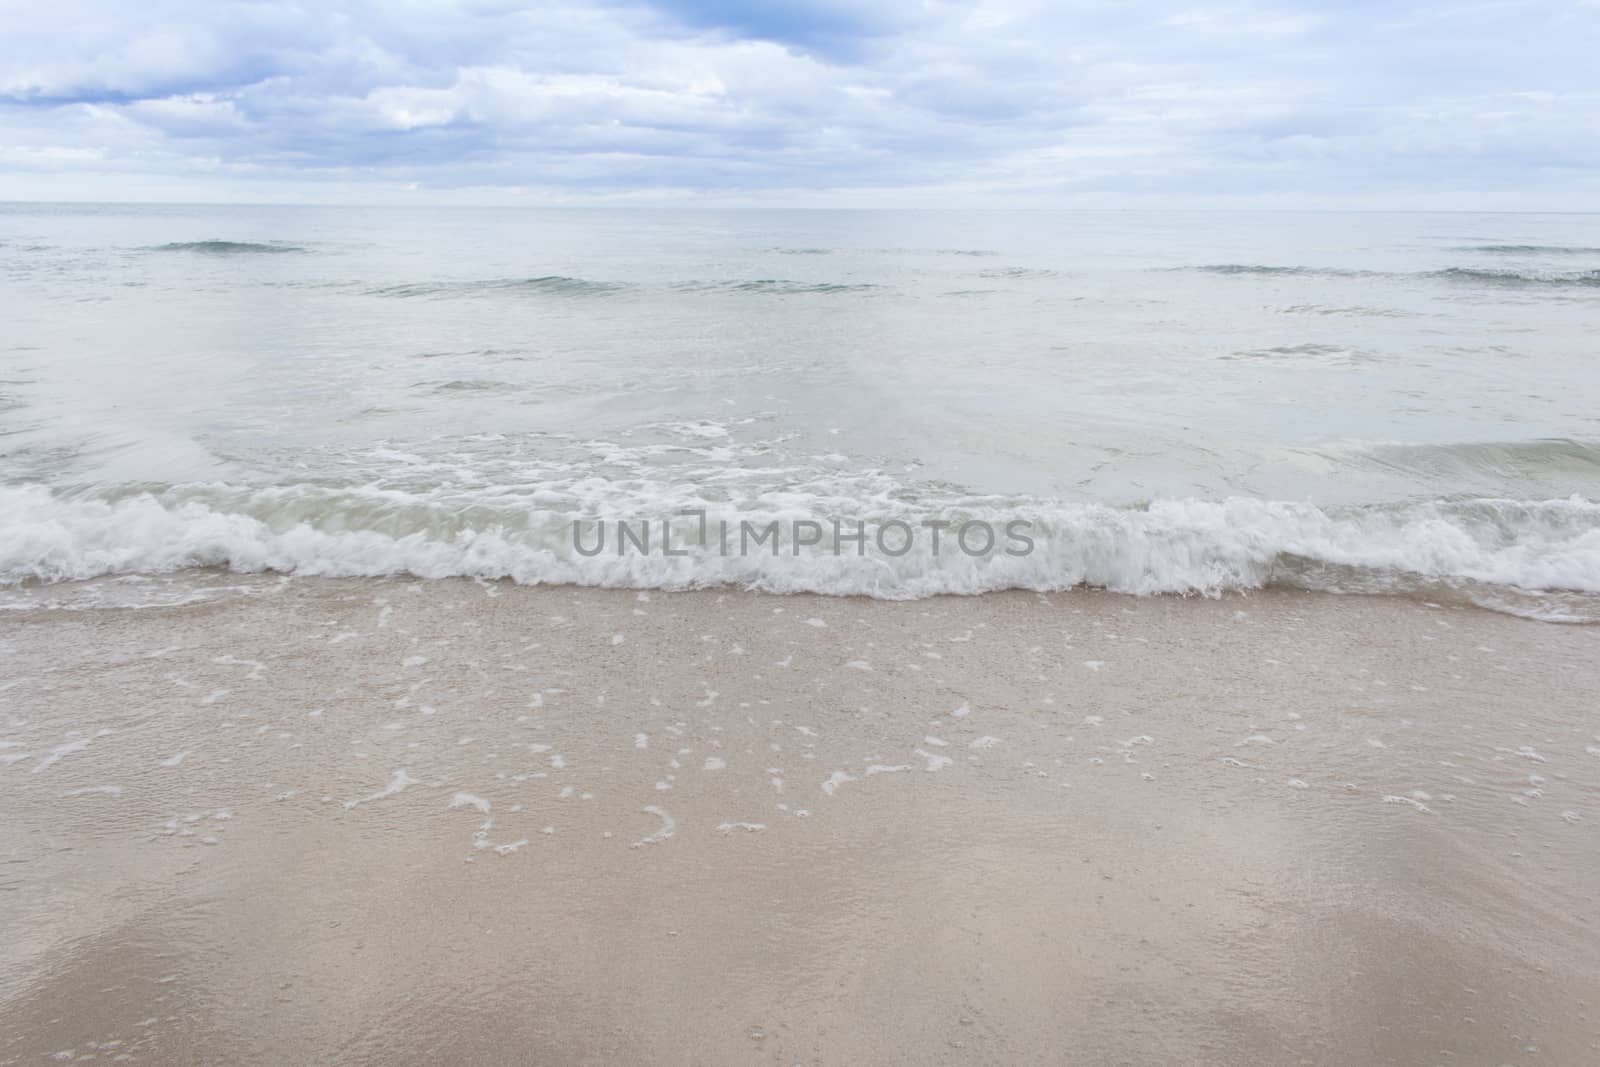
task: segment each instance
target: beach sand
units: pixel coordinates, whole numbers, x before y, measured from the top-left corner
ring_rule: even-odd
[[[123,607],[160,583],[108,582],[31,590],[0,617],[0,1062],[849,1064],[853,1063],[1582,1064],[1600,1059],[1600,632],[1407,599],[1273,592],[1217,600],[1019,593],[901,602],[716,592],[658,593],[440,581],[207,577],[185,579],[206,598],[173,606]]]

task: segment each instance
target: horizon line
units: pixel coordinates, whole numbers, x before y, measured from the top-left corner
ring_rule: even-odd
[[[422,201],[411,203],[384,202],[363,204],[344,201],[240,200],[168,200],[34,199],[0,198],[0,207],[170,207],[213,208],[319,208],[397,210],[438,209],[473,210],[639,210],[909,213],[950,212],[1036,213],[1055,212],[1105,213],[1138,212],[1212,213],[1471,215],[1600,215],[1599,209],[1423,208],[1312,207],[1211,205],[1177,207],[1154,205],[1102,206],[1037,205],[1029,206],[866,206],[799,204],[760,205],[747,203],[719,204],[710,201],[582,203],[542,203]]]

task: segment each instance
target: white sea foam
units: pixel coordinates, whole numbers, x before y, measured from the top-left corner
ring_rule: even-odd
[[[42,772],[68,756],[86,749],[94,739],[110,734],[110,729],[102,729],[91,736],[76,736],[72,739],[52,748],[32,769],[32,773]]]
[[[674,836],[676,823],[672,816],[663,809],[654,805],[649,805],[641,809],[644,813],[652,815],[661,821],[657,830],[643,838],[636,841],[630,847],[658,844]]]
[[[489,802],[483,798],[476,795],[464,792],[458,792],[453,797],[449,805],[452,809],[470,807],[484,814],[489,814],[491,807]]]
[[[729,585],[776,591],[903,598],[1017,588],[1047,591],[1089,585],[1127,593],[1217,593],[1275,583],[1366,591],[1409,589],[1428,582],[1506,590],[1600,594],[1600,505],[1581,498],[1532,502],[1478,499],[1326,510],[1307,504],[1254,500],[1160,500],[1135,508],[987,497],[929,496],[914,506],[899,499],[894,483],[754,489],[736,505],[699,499],[678,485],[605,483],[582,496],[570,484],[546,489],[405,492],[368,486],[336,490],[307,485],[252,489],[212,484],[176,486],[157,493],[67,496],[34,484],[0,489],[0,581],[56,580],[212,566],[303,575],[509,578],[524,582],[667,589]],[[721,554],[715,543],[676,555],[604,552],[591,558],[575,551],[571,523],[577,518],[660,516],[694,505],[734,522],[839,517],[864,520],[1030,522],[1034,551],[1022,556],[970,557],[945,542],[937,554],[923,537],[903,556],[810,549]],[[1585,617],[1585,607],[1527,597],[1493,605],[1525,613]]]
[[[364,797],[345,801],[343,805],[348,811],[361,804],[384,799],[398,794],[411,785],[419,784],[417,779],[413,778],[406,769],[401,768],[393,772],[389,782],[383,789]]]
[[[839,786],[855,780],[855,778],[842,770],[836,770],[821,784],[821,788],[824,793],[831,796],[836,792]]]

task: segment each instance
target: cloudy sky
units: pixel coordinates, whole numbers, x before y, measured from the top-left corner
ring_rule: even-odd
[[[1220,3],[991,0],[550,0],[300,0],[0,0],[0,198],[485,202],[643,202],[952,205],[1269,205],[1600,209],[1600,0],[1246,0]]]

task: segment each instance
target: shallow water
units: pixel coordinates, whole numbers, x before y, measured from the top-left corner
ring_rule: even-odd
[[[974,1063],[1588,1063],[1600,1048],[1600,940],[1595,932],[1600,746],[1590,705],[1600,682],[1600,632],[1404,600],[1270,591],[1220,600],[1013,593],[907,602],[706,592],[669,594],[394,579],[327,580],[211,575],[230,595],[160,608],[59,611],[43,606],[63,588],[26,590],[39,607],[0,614],[0,656],[15,669],[0,684],[0,1061],[199,1063]]]
[[[1464,214],[728,212],[10,206],[0,207],[0,295],[7,321],[0,367],[0,576],[55,579],[212,565],[305,573],[457,575],[655,587],[719,584],[885,596],[1092,584],[1130,592],[1207,592],[1282,583],[1318,588],[1425,591],[1555,620],[1600,616],[1600,377],[1592,373],[1593,338],[1600,334],[1600,222],[1589,216]],[[934,551],[923,537],[906,556],[822,552],[584,557],[572,549],[573,520],[660,520],[687,507],[737,521],[1029,521],[1040,548],[1025,558]]]

